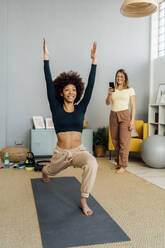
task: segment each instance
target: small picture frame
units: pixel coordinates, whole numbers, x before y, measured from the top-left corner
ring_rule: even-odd
[[[156,100],[156,104],[165,104],[165,83],[160,83],[158,87],[158,90]]]
[[[46,129],[54,129],[54,126],[52,118],[45,118],[46,125]]]
[[[34,127],[36,129],[45,129],[45,125],[44,120],[42,116],[34,116],[32,117],[33,121]]]

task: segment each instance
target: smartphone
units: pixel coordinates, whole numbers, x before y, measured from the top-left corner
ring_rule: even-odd
[[[115,91],[115,86],[114,82],[109,82],[109,87],[113,88],[113,91]]]

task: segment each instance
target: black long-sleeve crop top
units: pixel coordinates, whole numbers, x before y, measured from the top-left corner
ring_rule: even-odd
[[[83,126],[84,116],[91,97],[95,80],[96,69],[96,65],[92,64],[88,80],[88,83],[83,97],[79,104],[75,104],[74,107],[74,111],[72,112],[66,112],[63,107],[63,106],[57,99],[55,95],[55,88],[53,83],[49,65],[49,60],[44,60],[44,70],[47,88],[47,94],[50,107],[52,113],[52,117],[56,133],[62,132],[73,131],[82,132]]]

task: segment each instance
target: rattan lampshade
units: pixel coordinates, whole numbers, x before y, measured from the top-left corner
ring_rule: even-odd
[[[120,11],[122,15],[129,17],[142,17],[150,15],[156,12],[158,5],[157,0],[125,0],[121,7]]]

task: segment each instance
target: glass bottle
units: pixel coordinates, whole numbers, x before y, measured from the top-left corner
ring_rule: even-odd
[[[6,152],[4,156],[4,168],[7,169],[10,167],[9,156],[8,152]]]

